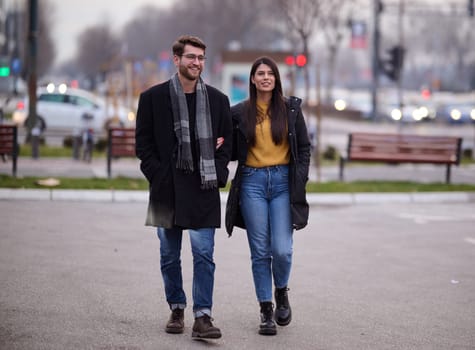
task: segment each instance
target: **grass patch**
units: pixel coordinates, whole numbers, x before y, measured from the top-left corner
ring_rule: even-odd
[[[370,192],[433,192],[464,191],[475,192],[475,185],[469,184],[422,183],[397,181],[356,181],[354,182],[334,182],[318,183],[312,182],[308,183],[307,188],[308,193],[347,193]],[[139,179],[122,177],[118,177],[110,179],[100,178],[80,178],[58,177],[60,184],[53,188],[66,189],[87,189],[108,190],[112,189],[121,190],[148,190],[148,182],[144,179]],[[37,181],[45,178],[35,177],[21,177],[15,178],[8,175],[0,175],[0,187],[5,188],[26,188],[30,189],[45,188],[37,183]],[[229,183],[223,190],[224,191],[229,190]]]
[[[121,190],[148,190],[148,183],[143,179],[136,179],[123,177],[119,177],[111,179],[99,178],[82,178],[54,177],[60,181],[60,185],[51,188],[66,189],[85,189],[108,190],[112,189]],[[5,188],[25,188],[30,189],[47,188],[36,183],[44,177],[21,177],[16,178],[6,175],[0,175],[0,187]]]
[[[50,146],[42,144],[39,147],[39,153],[40,157],[51,158],[72,158],[73,152],[72,147],[64,147]],[[27,157],[31,158],[32,154],[32,148],[30,144],[21,144],[19,151],[19,157]],[[93,158],[106,158],[106,152],[102,151],[93,150]]]

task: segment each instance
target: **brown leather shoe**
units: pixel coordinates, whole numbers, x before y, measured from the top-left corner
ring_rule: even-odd
[[[195,319],[192,331],[192,338],[201,338],[216,339],[221,338],[221,332],[219,328],[213,326],[211,317],[205,314],[206,315],[196,318]]]
[[[173,310],[168,321],[166,325],[165,331],[168,333],[176,334],[183,333],[184,329],[184,309],[177,308]]]

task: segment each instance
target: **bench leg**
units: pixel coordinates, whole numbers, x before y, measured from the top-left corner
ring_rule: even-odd
[[[451,176],[451,164],[449,164],[447,165],[446,174],[446,184],[450,184]]]
[[[343,171],[344,169],[345,159],[341,157],[340,156],[339,171],[339,179],[341,182],[344,181]]]
[[[111,177],[111,158],[110,154],[108,154],[107,159],[107,173],[109,180]]]
[[[17,157],[15,154],[12,158],[12,171],[13,177],[16,177],[17,169]]]

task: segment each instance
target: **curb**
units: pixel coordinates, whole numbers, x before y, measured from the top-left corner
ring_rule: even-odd
[[[367,204],[402,203],[464,203],[475,202],[475,192],[413,192],[409,193],[405,192],[403,193],[334,193],[330,194],[314,193],[307,194],[307,199],[310,205],[344,205]],[[56,189],[14,189],[0,188],[0,200],[12,200],[65,201],[106,202],[148,202],[148,191],[105,190],[78,190]],[[221,203],[226,203],[228,192],[220,192],[221,199]]]
[[[343,205],[366,204],[404,203],[464,203],[475,202],[475,193],[469,192],[428,192],[424,193],[418,192],[406,192],[402,193],[349,193],[327,194],[314,194],[316,193],[307,194],[307,199],[310,205]]]

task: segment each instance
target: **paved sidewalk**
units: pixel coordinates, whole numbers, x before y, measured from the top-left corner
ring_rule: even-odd
[[[344,174],[346,181],[365,180],[415,180],[421,182],[444,182],[446,167],[441,165],[419,164],[379,165],[372,164],[360,165],[350,163],[346,165]],[[106,158],[96,158],[89,163],[68,158],[45,158],[33,159],[29,157],[22,157],[18,159],[17,176],[64,177],[88,177],[107,178]],[[144,178],[140,170],[138,159],[128,158],[121,158],[112,160],[112,177],[121,176],[135,178]],[[475,164],[452,166],[452,183],[468,183],[475,184]],[[324,182],[339,180],[338,166],[323,166],[320,172],[320,180]],[[0,174],[6,174],[11,175],[12,167],[11,162],[0,162]],[[317,181],[317,170],[315,165],[311,164],[309,177],[311,181]],[[231,162],[229,167],[232,176],[237,162]]]

